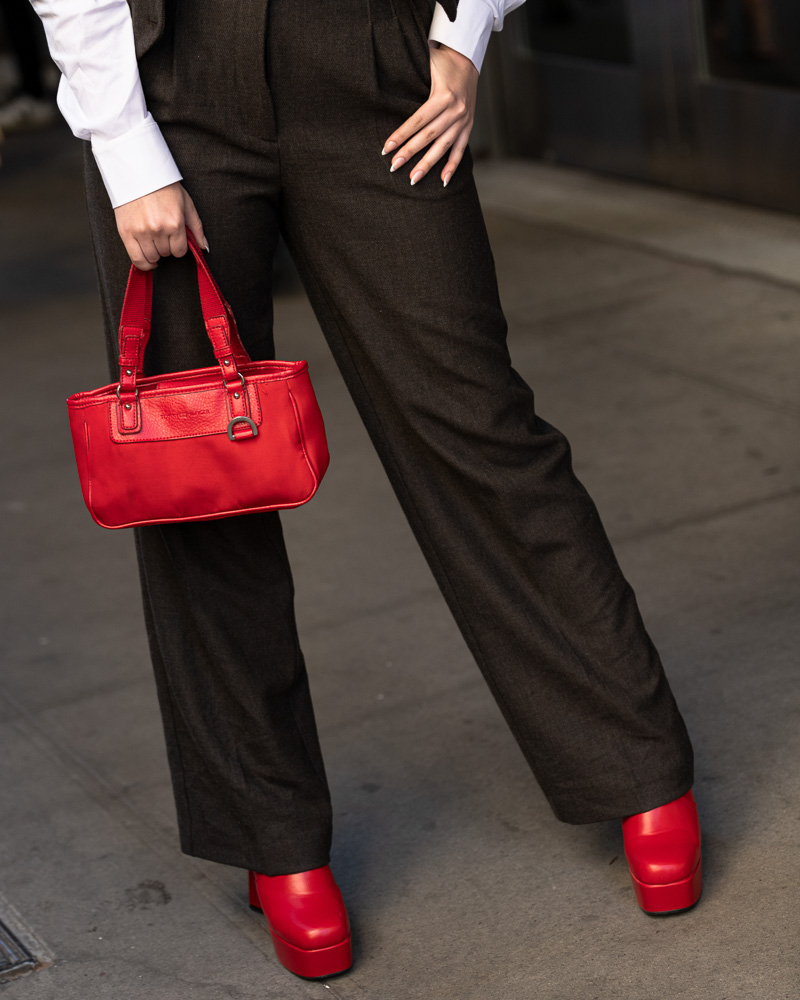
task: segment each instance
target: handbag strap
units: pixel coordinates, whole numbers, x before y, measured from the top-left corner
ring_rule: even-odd
[[[127,431],[138,430],[140,416],[136,378],[144,374],[144,356],[151,329],[153,270],[143,271],[131,265],[121,313],[119,332],[119,352],[120,378],[117,394],[120,404],[120,428]],[[234,392],[245,385],[237,366],[251,360],[240,339],[231,307],[222,294],[191,231],[186,227],[188,247],[195,259],[202,312],[206,331],[221,369],[223,382],[231,397],[233,412],[247,409],[234,403]],[[235,397],[237,401],[241,398],[238,391]]]
[[[236,364],[250,362],[250,358],[240,339],[231,308],[221,292],[192,233],[187,227],[187,241],[196,263],[201,305],[205,327],[215,355],[223,368],[223,374],[227,377],[236,372]],[[140,270],[133,265],[130,270],[122,308],[119,332],[119,351],[122,389],[132,391],[136,374],[142,376],[145,349],[149,339],[151,324],[153,272]]]

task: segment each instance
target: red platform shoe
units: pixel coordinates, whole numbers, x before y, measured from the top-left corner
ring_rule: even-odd
[[[268,923],[277,957],[289,971],[306,978],[320,978],[344,971],[352,965],[351,935],[348,916],[341,893],[328,865],[300,873],[272,876],[249,872],[249,898],[251,907],[264,913]]]
[[[696,903],[702,891],[701,846],[701,834],[694,796],[692,789],[679,798],[654,809],[628,817],[622,823],[624,847],[638,904],[647,913],[669,913],[687,909]]]

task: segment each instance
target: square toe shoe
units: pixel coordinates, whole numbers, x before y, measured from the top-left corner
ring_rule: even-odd
[[[681,797],[654,809],[628,817],[622,822],[624,848],[638,904],[645,912],[659,914],[677,912],[693,906],[698,900],[702,890],[701,835],[694,793],[690,790]]]
[[[251,907],[264,913],[269,927],[277,957],[283,966],[297,975],[308,978],[320,978],[344,971],[353,965],[349,919],[340,890],[328,865],[299,873],[271,876],[249,871],[249,898]]]

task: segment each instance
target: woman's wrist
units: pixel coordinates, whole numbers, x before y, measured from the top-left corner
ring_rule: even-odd
[[[471,58],[458,50],[444,43],[433,40],[429,40],[429,47],[440,49],[449,53],[456,57],[456,62],[461,61],[467,66],[475,70],[476,74],[480,71]]]

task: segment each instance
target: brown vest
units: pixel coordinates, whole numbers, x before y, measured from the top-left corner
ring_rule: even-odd
[[[135,52],[138,60],[151,47],[160,36],[164,28],[165,18],[165,0],[128,0],[132,18],[135,43]]]

